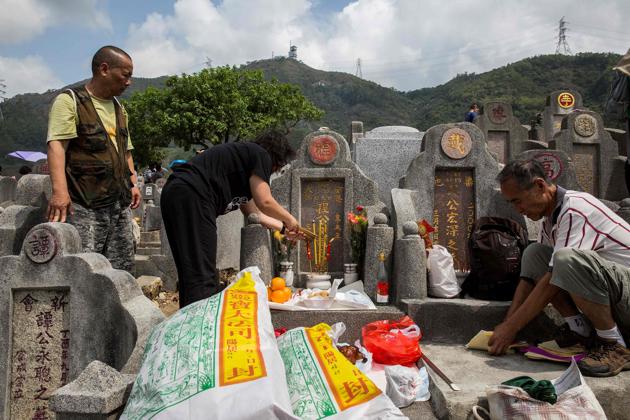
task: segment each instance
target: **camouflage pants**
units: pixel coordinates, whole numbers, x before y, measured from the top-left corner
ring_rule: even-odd
[[[119,202],[106,207],[95,209],[88,209],[73,202],[74,214],[69,217],[69,223],[76,227],[82,240],[83,252],[95,252],[104,255],[110,262],[113,268],[124,270],[131,272],[133,268],[134,256],[131,209],[127,207],[122,208]]]

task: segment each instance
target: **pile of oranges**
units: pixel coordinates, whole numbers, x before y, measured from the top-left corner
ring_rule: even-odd
[[[290,288],[286,286],[285,280],[280,277],[274,277],[271,281],[270,286],[267,287],[268,296],[268,300],[278,303],[283,303],[289,300],[292,296],[292,292]]]

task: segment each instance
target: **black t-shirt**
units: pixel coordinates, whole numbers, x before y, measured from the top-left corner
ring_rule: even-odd
[[[269,184],[272,168],[271,158],[265,149],[255,143],[247,142],[237,142],[217,145],[196,156],[186,163],[173,168],[173,172],[168,181],[177,179],[187,183],[202,197],[208,199],[213,203],[218,214],[224,214],[237,209],[252,198],[249,181],[251,175],[255,174]]]

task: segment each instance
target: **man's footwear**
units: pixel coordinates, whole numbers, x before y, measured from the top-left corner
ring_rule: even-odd
[[[557,329],[554,335],[554,339],[559,347],[564,348],[572,347],[577,345],[581,345],[585,348],[589,348],[593,343],[593,335],[585,337],[571,330],[568,324],[564,323]]]
[[[623,346],[614,340],[607,340],[597,336],[596,341],[583,359],[578,362],[578,366],[583,374],[587,376],[604,377],[615,376],[623,370],[630,370],[630,349]]]

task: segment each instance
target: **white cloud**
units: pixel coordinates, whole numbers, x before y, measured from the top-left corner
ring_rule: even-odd
[[[79,25],[96,30],[111,30],[112,26],[109,16],[100,8],[98,0],[0,0],[0,44],[13,44],[30,40],[43,33],[46,29],[65,24]]]
[[[207,57],[213,59],[213,65],[236,64],[280,54],[287,54],[289,41],[298,46],[299,59],[316,68],[354,73],[357,58],[361,58],[363,77],[385,85],[407,90],[443,83],[459,73],[482,72],[534,55],[554,53],[557,36],[557,22],[564,14],[569,22],[568,40],[574,52],[595,51],[625,52],[630,34],[624,23],[630,21],[630,5],[624,0],[601,3],[595,0],[564,0],[552,2],[536,0],[527,3],[506,1],[380,0],[357,0],[349,3],[342,10],[328,13],[325,20],[315,9],[316,1],[298,0],[288,2],[281,0],[254,1],[246,0],[225,0],[216,5],[209,0],[177,0],[172,15],[150,14],[142,24],[131,26],[128,47],[133,56],[137,75],[152,76],[200,70]]]
[[[0,56],[0,74],[4,80],[6,87],[4,96],[9,98],[19,93],[27,92],[40,93],[49,89],[62,87],[63,83],[54,74],[41,57],[37,56],[28,56],[24,58],[12,58]]]

